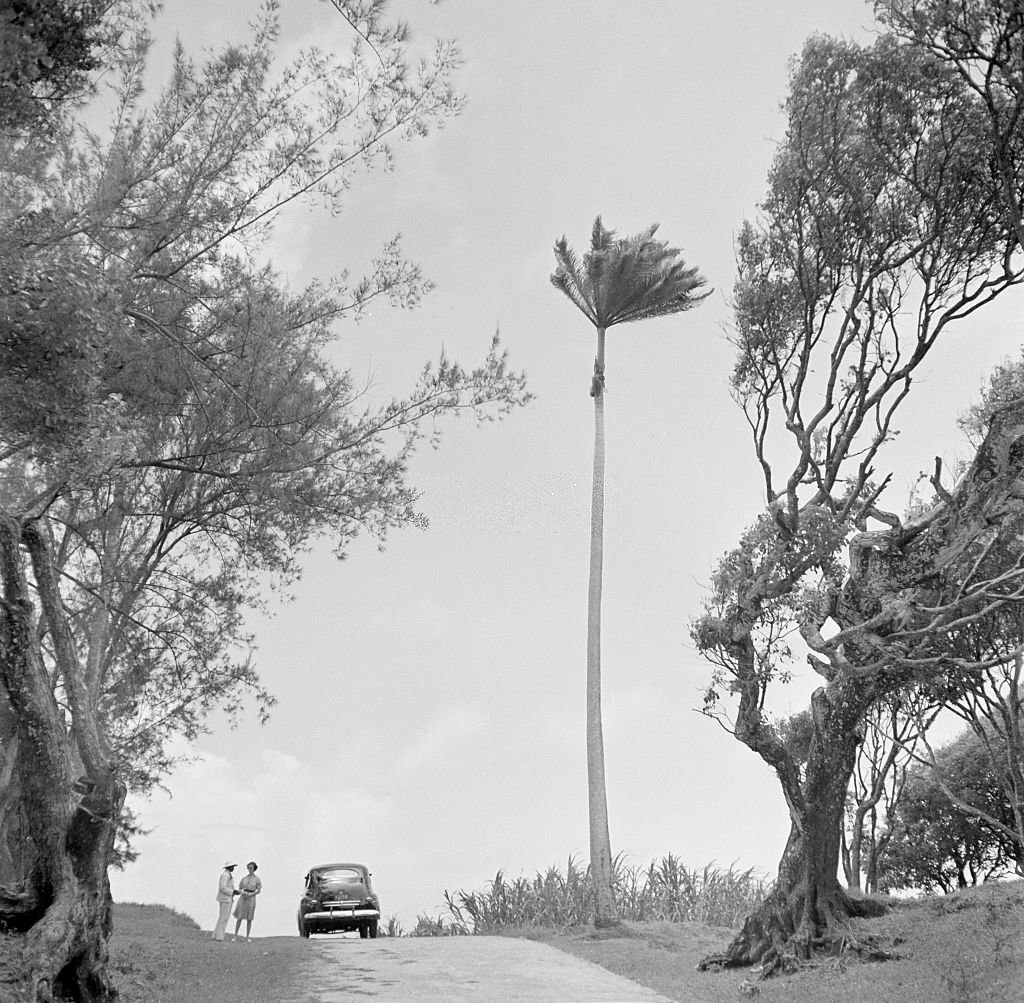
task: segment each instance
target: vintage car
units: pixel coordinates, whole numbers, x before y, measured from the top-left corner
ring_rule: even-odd
[[[357,863],[332,863],[313,866],[305,876],[305,885],[298,909],[297,920],[300,937],[308,937],[314,933],[332,933],[358,930],[360,938],[377,938],[380,915],[380,905],[371,883],[371,874],[365,865]]]

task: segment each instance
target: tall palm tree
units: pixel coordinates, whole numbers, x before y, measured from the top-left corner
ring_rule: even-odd
[[[595,424],[588,607],[586,726],[591,872],[595,893],[595,926],[609,926],[618,922],[612,886],[613,862],[608,824],[601,711],[601,612],[605,459],[604,407],[605,382],[605,338],[607,329],[614,325],[677,313],[694,307],[709,294],[696,292],[706,283],[695,268],[686,266],[679,251],[654,238],[658,224],[632,237],[616,239],[614,231],[605,229],[599,215],[593,226],[590,249],[580,262],[563,236],[555,245],[556,269],[550,281],[570,299],[597,329],[597,351],[590,391],[594,401]]]

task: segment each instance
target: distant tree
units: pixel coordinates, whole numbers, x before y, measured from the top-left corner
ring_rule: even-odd
[[[708,294],[698,292],[705,283],[696,268],[686,266],[679,251],[656,239],[657,224],[634,236],[620,239],[597,218],[593,227],[589,252],[580,261],[562,236],[555,244],[556,269],[550,279],[594,325],[597,333],[597,350],[590,390],[594,403],[595,426],[588,603],[587,676],[587,750],[590,834],[590,856],[595,892],[595,924],[602,927],[617,922],[613,891],[613,864],[608,823],[601,704],[601,604],[603,573],[603,532],[605,457],[604,411],[606,330],[615,325],[678,313],[696,307]]]
[[[925,743],[926,754],[934,769],[935,782],[958,809],[976,816],[981,824],[1000,835],[1018,872],[1024,877],[1024,660],[1020,651],[1024,630],[1018,610],[1013,615],[986,618],[981,629],[973,633],[984,639],[982,644],[967,648],[961,638],[961,646],[981,658],[1003,648],[1003,659],[983,673],[973,674],[946,673],[934,689],[944,699],[946,708],[966,723],[973,738],[972,751],[983,762],[981,767],[1000,789],[999,810],[991,814],[983,803],[964,801],[952,782],[947,780],[937,754]],[[1002,636],[992,634],[993,622],[1001,624]]]
[[[872,707],[866,714],[860,743],[847,797],[847,807],[842,843],[841,860],[847,888],[872,893],[880,892],[880,871],[892,837],[894,819],[904,797],[909,771],[924,731],[935,715],[935,710],[920,692],[907,691],[894,694]]]
[[[969,731],[938,751],[934,764],[922,763],[911,768],[902,797],[891,823],[890,842],[879,873],[883,890],[912,888],[946,893],[1000,876],[1013,868],[1015,855],[1014,839],[1008,837],[1003,826],[1012,820],[1012,810],[999,781],[991,771],[981,740]],[[1002,820],[1001,827],[993,827],[985,818]],[[957,802],[950,801],[950,792]]]
[[[992,660],[975,661],[952,650],[951,634],[1019,594],[1020,574],[981,569],[977,559],[993,542],[1011,552],[1021,451],[1013,447],[1024,431],[1024,403],[999,411],[958,486],[948,490],[936,467],[933,502],[906,521],[878,504],[889,479],[877,471],[919,367],[947,330],[1023,280],[1019,235],[1003,181],[986,155],[992,141],[989,116],[959,74],[921,47],[884,35],[870,48],[820,37],[809,40],[791,77],[786,133],[770,173],[761,219],[740,231],[735,305],[737,360],[731,383],[751,427],[755,457],[764,479],[766,509],[717,567],[705,613],[693,626],[694,641],[716,666],[706,707],[775,770],[793,823],[774,889],[726,951],[704,959],[705,967],[761,962],[765,973],[794,964],[825,942],[847,940],[848,918],[869,908],[839,887],[838,872],[846,797],[867,712],[888,695],[946,671],[982,671]],[[803,769],[763,711],[767,691],[791,670],[797,631],[822,682],[811,698],[812,735]]]
[[[470,371],[441,356],[405,395],[373,408],[354,378],[331,361],[336,325],[378,299],[412,307],[430,285],[391,240],[364,280],[339,277],[295,291],[264,260],[273,217],[296,199],[315,197],[336,208],[360,165],[389,164],[388,140],[421,135],[460,109],[450,84],[458,53],[448,44],[413,70],[403,28],[387,23],[375,1],[334,4],[359,31],[357,45],[341,60],[311,49],[283,68],[275,64],[276,4],[266,5],[247,43],[225,47],[198,65],[177,47],[170,84],[151,104],[143,102],[146,28],[111,54],[121,89],[109,135],[97,137],[60,118],[54,136],[7,146],[0,182],[0,590],[0,917],[22,962],[0,971],[0,998],[20,1001],[113,999],[105,949],[111,921],[107,874],[127,786],[145,790],[171,766],[169,739],[199,734],[209,713],[249,692],[264,711],[270,702],[253,667],[243,615],[299,576],[303,552],[321,538],[341,557],[359,532],[383,539],[393,527],[423,524],[407,474],[409,458],[439,415],[501,415],[529,397],[495,340],[484,362]]]

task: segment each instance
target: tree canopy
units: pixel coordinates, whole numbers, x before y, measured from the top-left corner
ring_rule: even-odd
[[[25,964],[15,983],[25,999],[45,998],[58,985],[76,999],[105,998],[106,869],[126,786],[145,791],[168,770],[170,738],[196,736],[213,708],[234,706],[247,690],[264,713],[273,700],[259,683],[243,615],[300,574],[304,551],[320,540],[341,558],[360,532],[382,540],[396,527],[425,524],[408,477],[408,459],[442,415],[500,416],[528,401],[523,375],[512,372],[496,336],[481,363],[469,369],[444,356],[424,366],[416,385],[379,407],[364,403],[366,389],[333,359],[339,327],[377,300],[412,308],[431,284],[390,238],[366,277],[353,280],[344,269],[296,289],[270,262],[275,222],[298,199],[339,210],[361,170],[392,166],[390,143],[422,136],[457,113],[462,103],[451,82],[460,57],[452,43],[441,42],[426,61],[413,58],[404,26],[388,23],[379,2],[335,2],[354,33],[351,51],[337,55],[310,49],[281,65],[276,3],[265,4],[249,38],[196,61],[177,45],[168,84],[151,100],[142,86],[150,40],[141,7],[135,29],[106,51],[118,83],[108,128],[90,132],[67,107],[47,126],[11,139],[0,156],[0,276],[6,307],[0,322],[0,679],[0,753],[8,776],[0,825],[0,904],[5,922],[25,934]]]

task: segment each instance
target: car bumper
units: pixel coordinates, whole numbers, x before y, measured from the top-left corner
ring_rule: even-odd
[[[371,919],[379,919],[380,915],[379,909],[344,909],[311,911],[302,914],[302,919],[307,922],[343,922],[354,919],[366,920]]]

